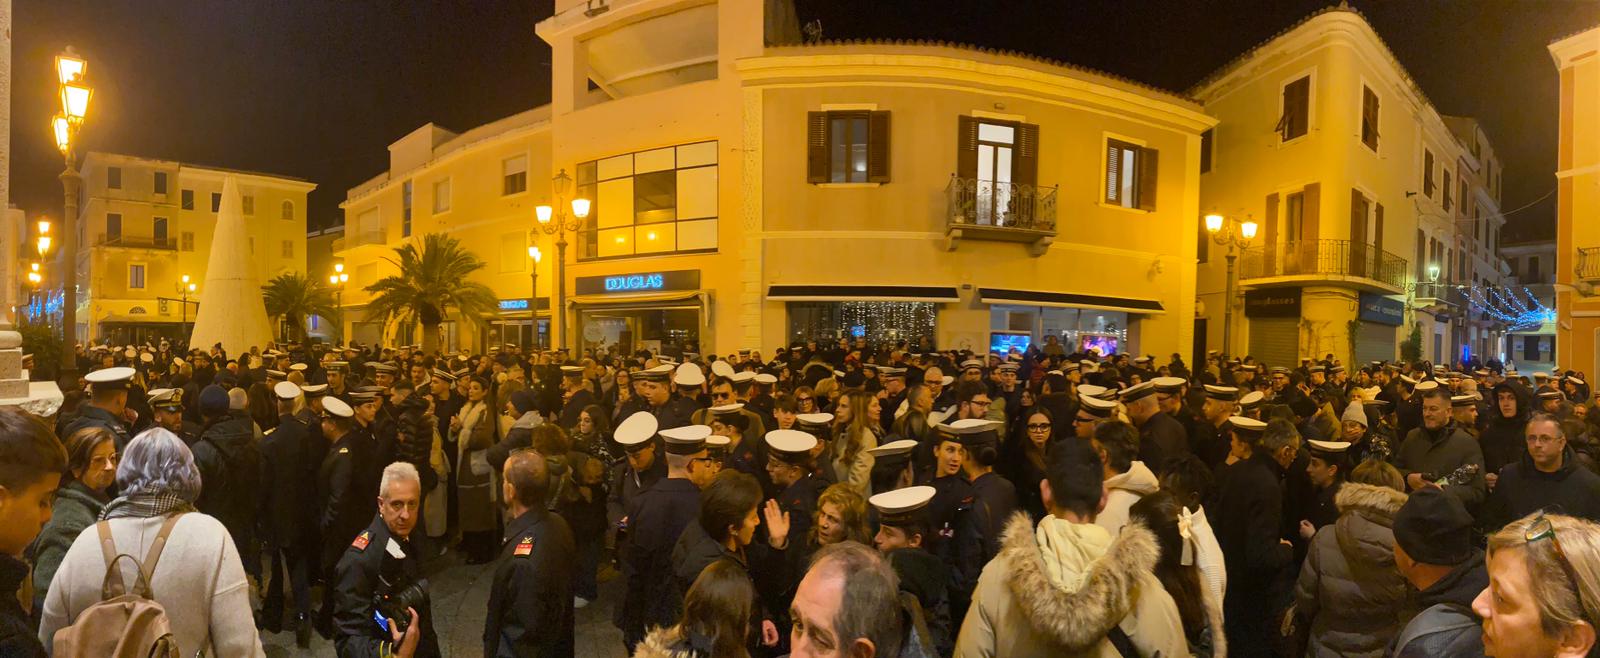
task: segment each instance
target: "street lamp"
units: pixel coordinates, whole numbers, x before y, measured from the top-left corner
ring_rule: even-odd
[[[552,347],[559,345],[565,346],[567,339],[567,315],[564,307],[565,287],[564,265],[565,261],[566,233],[579,231],[590,213],[591,201],[585,198],[571,198],[570,203],[570,216],[565,202],[572,180],[562,168],[552,181],[555,205],[537,205],[536,210],[537,227],[546,234],[555,236],[558,255],[556,266],[557,285],[552,311],[558,318],[558,331],[559,343],[552,340]]]
[[[62,314],[63,348],[61,352],[61,379],[76,382],[76,319],[77,301],[76,224],[79,220],[77,204],[82,178],[76,169],[75,154],[75,141],[85,122],[93,92],[87,81],[87,62],[69,47],[54,58],[61,103],[60,113],[52,118],[51,128],[56,144],[64,159],[65,168],[59,177],[63,185],[64,199],[60,270],[63,287]]]
[[[334,273],[330,275],[329,280],[331,286],[335,289],[336,295],[336,308],[339,316],[336,321],[339,329],[338,336],[340,342],[343,342],[343,325],[342,292],[345,284],[348,280],[348,274],[344,272],[344,263],[334,263]]]
[[[1258,226],[1255,222],[1247,218],[1243,223],[1230,219],[1218,213],[1212,213],[1205,216],[1205,226],[1215,243],[1226,247],[1226,289],[1224,305],[1224,356],[1232,356],[1231,338],[1235,289],[1235,261],[1237,257],[1237,251],[1247,248],[1256,235]]]
[[[189,301],[189,295],[196,291],[196,284],[192,282],[189,274],[183,274],[180,279],[180,283],[176,286],[182,297],[181,327],[184,333],[188,334],[189,330],[187,320],[187,308]],[[183,340],[186,344],[188,340],[186,335]]]
[[[528,253],[532,262],[530,295],[528,305],[530,312],[530,326],[531,336],[529,349],[538,347],[537,334],[537,269],[542,259],[542,252],[537,245],[528,246]],[[537,233],[530,233],[530,241],[536,240]]]
[[[38,254],[41,258],[47,255],[50,250],[52,239],[49,234],[50,224],[49,220],[40,220],[37,222],[36,245]]]

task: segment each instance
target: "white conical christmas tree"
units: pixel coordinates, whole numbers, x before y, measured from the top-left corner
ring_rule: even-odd
[[[205,277],[200,293],[199,306],[190,340],[190,347],[207,350],[219,341],[229,355],[242,353],[254,346],[263,346],[272,339],[272,333],[249,245],[249,233],[242,214],[242,204],[236,179],[229,175],[225,180]]]

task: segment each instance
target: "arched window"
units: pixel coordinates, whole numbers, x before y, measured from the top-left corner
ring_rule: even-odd
[[[286,200],[281,203],[281,211],[280,215],[282,220],[294,220],[294,205],[292,201]]]

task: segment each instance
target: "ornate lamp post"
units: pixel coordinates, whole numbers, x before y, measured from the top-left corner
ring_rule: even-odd
[[[76,355],[77,266],[76,259],[78,247],[76,240],[78,216],[77,200],[80,192],[81,177],[76,168],[75,141],[83,126],[92,96],[92,89],[86,82],[87,62],[69,48],[55,57],[62,111],[53,118],[51,124],[56,143],[64,158],[65,168],[60,177],[64,190],[64,207],[60,271],[63,287],[61,379],[75,383],[77,366]]]
[[[1205,215],[1205,226],[1215,243],[1226,247],[1226,289],[1224,305],[1224,356],[1233,355],[1231,341],[1233,314],[1233,302],[1235,294],[1235,262],[1238,250],[1246,249],[1257,233],[1258,225],[1247,218],[1243,223],[1230,219],[1216,213]]]
[[[564,266],[568,232],[577,232],[583,225],[590,212],[591,200],[583,198],[571,198],[569,215],[565,202],[573,180],[562,169],[553,179],[554,205],[541,205],[536,208],[537,227],[546,234],[555,236],[558,255],[556,266],[557,283],[552,308],[558,319],[558,340],[552,340],[552,347],[566,346],[568,340],[566,311],[564,307],[565,289]]]
[[[334,264],[334,273],[329,276],[330,285],[334,288],[336,295],[336,307],[339,316],[336,321],[338,328],[337,336],[342,344],[344,335],[342,300],[342,292],[348,280],[348,274],[344,272],[344,266],[343,262]]]
[[[189,295],[196,291],[196,284],[192,282],[189,274],[183,274],[177,286],[178,290],[182,297],[181,301],[182,309],[182,318],[181,325],[184,335],[184,341],[186,345],[188,341],[189,328],[187,320],[187,308],[189,301]]]
[[[528,347],[532,349],[538,347],[537,334],[537,269],[542,259],[542,253],[538,245],[528,246],[528,254],[532,261],[530,294],[528,305],[530,312],[531,334],[531,343]],[[531,237],[536,237],[534,233]]]

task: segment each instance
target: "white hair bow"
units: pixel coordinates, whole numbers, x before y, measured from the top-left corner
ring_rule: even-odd
[[[1178,529],[1182,542],[1182,548],[1181,565],[1190,566],[1194,564],[1194,540],[1192,531],[1193,515],[1186,507],[1181,507],[1177,522]]]

